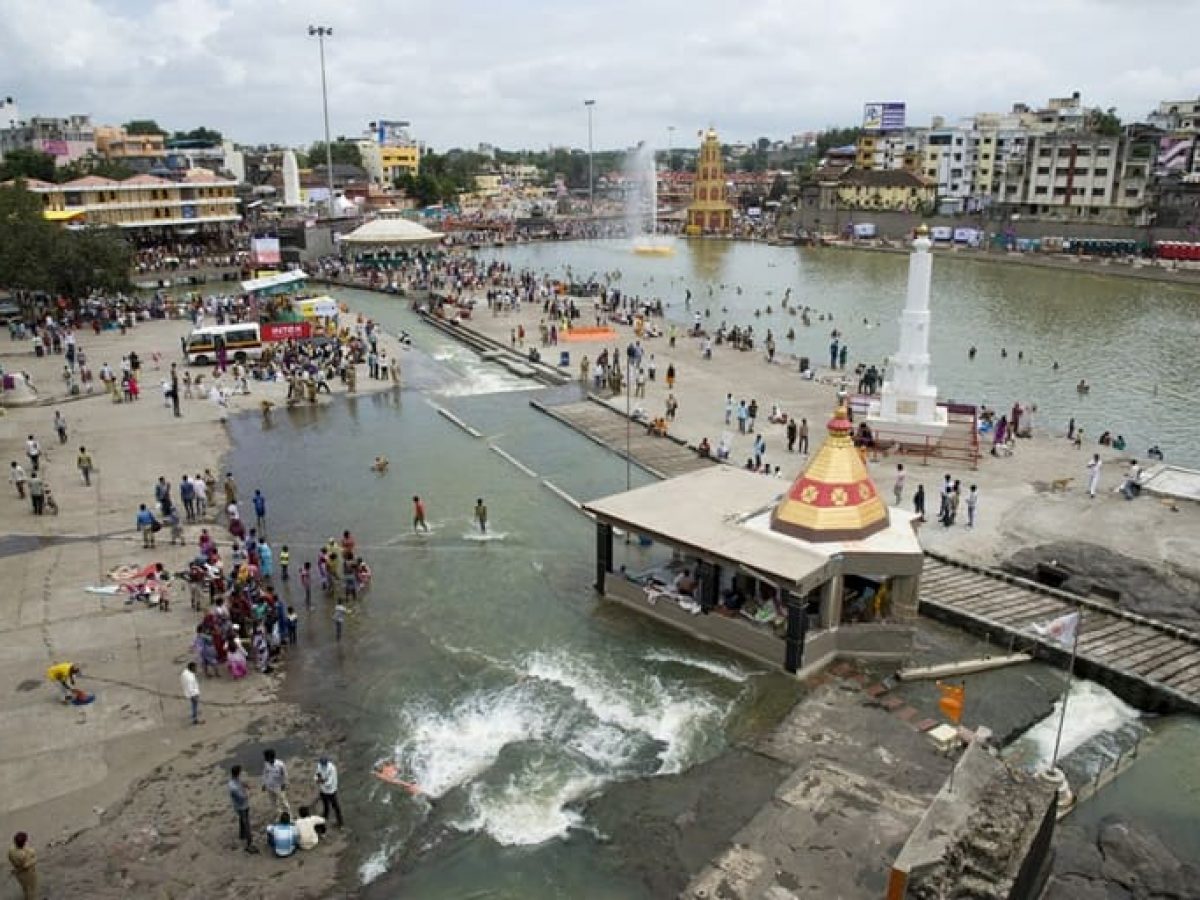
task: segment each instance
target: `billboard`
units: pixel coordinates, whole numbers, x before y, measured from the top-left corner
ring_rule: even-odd
[[[371,124],[374,131],[377,143],[381,146],[406,146],[412,143],[408,130],[409,122],[397,120],[381,120]]]
[[[260,326],[261,337],[264,342],[278,342],[290,340],[306,340],[312,338],[312,324],[308,322],[276,322],[274,323],[265,323]]]
[[[901,130],[905,129],[906,104],[902,102],[872,102],[864,105],[863,128],[868,131],[888,131]]]
[[[1190,170],[1194,152],[1195,138],[1188,136],[1184,137],[1173,136],[1160,138],[1154,174],[1161,175],[1175,173],[1185,173]]]
[[[55,157],[69,157],[70,153],[70,149],[67,141],[55,139],[42,139],[40,142],[42,152]]]
[[[279,264],[281,260],[281,253],[280,242],[278,238],[264,237],[255,237],[251,243],[251,263],[256,266],[261,265],[266,266]]]

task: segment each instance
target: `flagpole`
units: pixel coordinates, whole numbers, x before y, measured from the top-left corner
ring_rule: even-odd
[[[1073,683],[1074,668],[1076,659],[1079,637],[1082,631],[1082,603],[1077,608],[1078,619],[1074,632],[1068,671],[1068,680],[1062,698],[1062,704],[1055,742],[1049,770],[1054,770],[1057,764],[1065,722],[1069,693]]]

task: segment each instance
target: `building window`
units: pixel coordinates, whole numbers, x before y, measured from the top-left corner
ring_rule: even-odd
[[[1140,192],[1139,188],[1126,188],[1124,193],[1126,198],[1135,198],[1139,196]]]
[[[1047,158],[1052,155],[1052,151],[1049,147],[1045,147],[1040,149],[1039,156],[1043,158]]]
[[[1043,196],[1047,194],[1048,190],[1047,186],[1037,186],[1035,189],[1035,195]],[[1011,187],[1015,189],[1015,185]]]
[[[1094,187],[1091,192],[1093,197],[1101,197],[1105,195],[1106,189],[1102,187]]]
[[[1050,175],[1050,168],[1047,166],[1042,166],[1037,168],[1037,175]]]
[[[1097,156],[1105,157],[1110,156],[1111,148],[1107,147],[1101,147],[1097,149]]]
[[[1066,195],[1066,187],[1054,187],[1054,196],[1058,197],[1062,197]]]
[[[1094,177],[1107,177],[1109,173],[1107,168],[1096,168],[1094,171]]]

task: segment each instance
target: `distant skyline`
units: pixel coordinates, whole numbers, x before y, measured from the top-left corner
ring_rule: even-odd
[[[938,0],[915,4],[868,0],[845,4],[790,0],[660,2],[515,0],[505,3],[415,0],[253,0],[0,0],[0,97],[13,96],[23,116],[87,113],[104,125],[151,117],[167,130],[212,126],[238,142],[305,145],[322,137],[318,49],[308,24],[332,26],[326,47],[332,132],[354,138],[376,118],[409,120],[415,137],[440,150],[486,142],[507,149],[587,145],[586,99],[593,99],[596,149],[626,148],[642,140],[664,148],[673,125],[675,147],[697,144],[696,131],[712,123],[728,143],[859,124],[866,101],[906,101],[909,125],[927,125],[934,114],[953,121],[980,111],[1006,111],[1019,100],[1034,105],[1078,90],[1087,106],[1116,107],[1123,120],[1139,120],[1164,99],[1193,99],[1200,95],[1200,4],[1142,0],[1013,0],[991,7]]]

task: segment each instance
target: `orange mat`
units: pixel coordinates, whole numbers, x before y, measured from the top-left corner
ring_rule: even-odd
[[[617,335],[614,329],[606,327],[575,327],[568,331],[559,331],[558,340],[575,341],[606,341],[610,339],[615,339]]]

